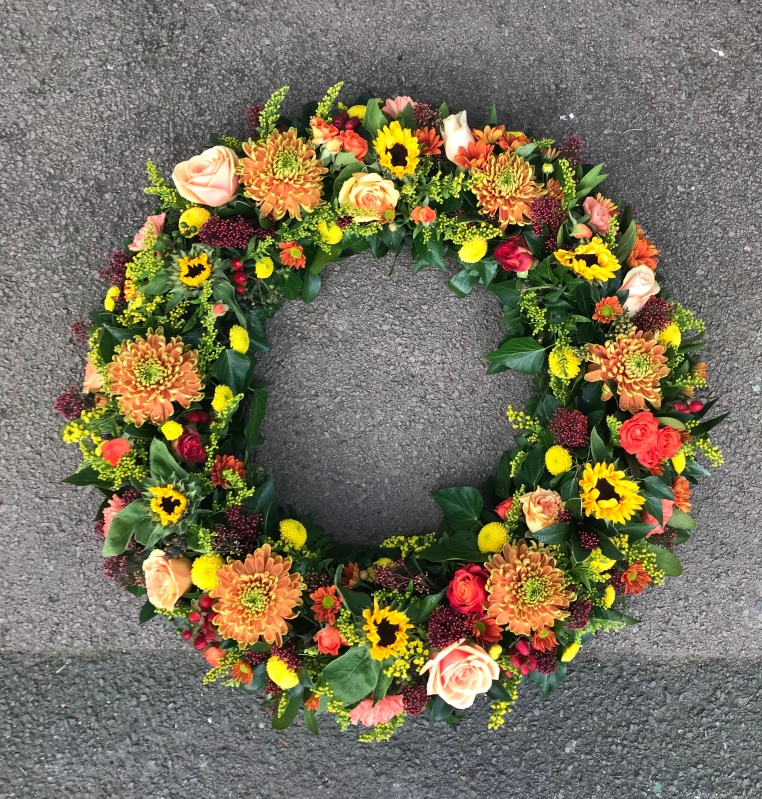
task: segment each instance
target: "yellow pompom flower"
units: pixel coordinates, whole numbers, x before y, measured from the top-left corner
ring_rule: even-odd
[[[179,232],[186,237],[191,237],[197,234],[200,229],[209,219],[211,215],[209,211],[201,207],[190,207],[182,213],[178,221]]]
[[[561,656],[560,660],[563,662],[568,662],[572,661],[581,649],[581,645],[577,642],[572,642],[565,650]]]
[[[255,263],[255,273],[257,278],[262,279],[268,278],[272,275],[274,268],[274,263],[272,259],[266,256]]]
[[[299,678],[295,671],[291,670],[285,662],[276,656],[272,656],[267,660],[266,670],[269,677],[279,688],[286,690],[296,687],[299,683]]]
[[[676,323],[672,323],[661,332],[659,336],[659,342],[662,346],[677,349],[681,343],[681,333],[680,329]]]
[[[681,450],[670,460],[675,470],[678,474],[682,473],[686,466],[686,454]]]
[[[611,608],[616,597],[616,592],[612,585],[608,584],[605,589],[603,596],[603,604],[605,609]]]
[[[220,581],[216,571],[226,564],[221,555],[214,553],[199,556],[194,560],[191,571],[191,579],[194,585],[203,591],[211,591],[215,589]]]
[[[329,224],[324,220],[319,223],[317,228],[324,242],[332,245],[340,242],[343,237],[343,231],[336,222]]]
[[[286,519],[281,521],[279,526],[281,538],[288,544],[295,549],[301,549],[306,542],[307,536],[307,531],[304,525],[296,519]]]
[[[477,263],[486,255],[488,247],[487,240],[481,237],[477,237],[464,243],[459,250],[458,255],[459,259],[465,263]]]
[[[179,438],[183,432],[183,426],[174,420],[169,420],[162,425],[160,429],[165,438],[169,441],[173,441]]]
[[[488,651],[489,656],[496,662],[502,653],[502,647],[498,644],[493,644]]]
[[[249,349],[249,335],[246,329],[239,325],[234,325],[231,329],[229,334],[230,348],[244,355]]]
[[[552,375],[563,380],[571,380],[579,374],[581,363],[580,358],[576,355],[571,347],[567,345],[556,345],[550,353],[548,359],[549,369]]]
[[[508,540],[508,531],[504,524],[500,522],[492,522],[484,526],[479,532],[477,541],[479,550],[484,553],[493,553],[500,552]]]
[[[119,286],[112,286],[107,292],[104,299],[104,309],[110,312],[114,310],[121,293]]]
[[[234,397],[232,390],[227,385],[218,385],[215,389],[214,396],[212,400],[212,408],[218,413],[223,413],[232,401]]]
[[[571,454],[563,447],[558,445],[554,445],[545,453],[545,464],[549,473],[555,476],[567,471],[571,468],[573,463]]]
[[[350,117],[354,117],[363,120],[365,116],[367,108],[365,105],[354,105],[347,110],[347,112]]]

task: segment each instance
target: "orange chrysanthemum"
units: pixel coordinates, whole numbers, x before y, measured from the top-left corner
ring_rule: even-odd
[[[303,210],[308,213],[314,210],[321,202],[323,184],[322,175],[328,171],[319,161],[312,146],[298,136],[293,128],[285,132],[275,130],[266,141],[258,143],[243,143],[243,149],[247,156],[240,160],[238,171],[245,187],[244,195],[254,200],[264,214],[280,219],[286,215],[301,220]]]
[[[305,710],[309,710],[314,711],[318,710],[320,705],[320,696],[314,693],[305,701],[304,706]]]
[[[562,187],[559,181],[554,178],[549,178],[546,182],[545,191],[547,196],[551,198],[563,199],[565,195]]]
[[[504,125],[491,126],[487,125],[482,130],[473,128],[472,133],[477,141],[483,142],[487,144],[496,144],[505,136],[505,129]]]
[[[306,258],[302,246],[295,241],[279,242],[281,262],[285,265],[293,267],[298,269],[306,267]]]
[[[522,132],[518,131],[506,131],[499,141],[499,144],[502,149],[514,152],[520,147],[530,142],[529,138]]]
[[[337,590],[335,585],[324,587],[320,587],[309,595],[313,603],[312,608],[316,620],[321,623],[335,624],[336,618],[343,600],[342,597],[337,595]]]
[[[535,631],[532,640],[532,648],[538,651],[545,652],[553,650],[558,644],[555,634],[551,628],[543,628]]]
[[[476,196],[480,210],[491,216],[498,216],[502,232],[509,225],[525,225],[532,221],[530,206],[535,199],[543,194],[543,187],[534,180],[534,169],[532,165],[509,150],[489,159],[483,169],[474,172],[473,192]]]
[[[231,677],[238,683],[247,685],[251,684],[253,677],[253,669],[251,665],[244,661],[237,661],[231,668]]]
[[[234,561],[218,569],[219,584],[209,594],[218,601],[212,606],[216,614],[215,621],[223,638],[233,638],[242,647],[253,644],[262,639],[268,643],[281,646],[283,637],[291,627],[286,620],[296,617],[295,607],[302,604],[301,593],[301,579],[299,574],[290,574],[291,560],[273,553],[268,543],[247,556],[245,561]]]
[[[597,302],[594,311],[592,319],[605,324],[612,322],[617,317],[622,315],[623,309],[617,297],[606,297]]]
[[[492,154],[494,147],[484,141],[469,142],[466,147],[461,146],[454,158],[454,162],[459,166],[469,169],[480,169],[485,166],[490,155]]]
[[[609,198],[604,197],[601,193],[597,193],[595,199],[598,203],[604,206],[609,213],[613,216],[620,214],[618,208],[615,202]]]
[[[226,490],[230,487],[222,474],[226,471],[231,471],[237,474],[243,480],[245,480],[246,472],[243,462],[230,455],[219,455],[215,456],[215,460],[210,471],[210,478],[213,485],[218,486]]]
[[[690,501],[692,493],[688,480],[680,475],[675,478],[672,486],[674,497],[675,506],[680,510],[686,513],[690,513],[691,505]]]
[[[501,552],[485,564],[489,576],[486,586],[487,594],[487,615],[517,635],[531,635],[532,631],[553,625],[555,621],[566,617],[567,613],[565,609],[573,598],[565,589],[566,583],[564,572],[556,567],[554,558],[533,542],[531,546],[523,541],[517,545],[506,544]]]
[[[652,338],[652,334],[637,330],[634,334],[622,334],[604,344],[588,344],[588,369],[585,379],[589,382],[602,382],[601,400],[606,401],[613,396],[608,381],[615,381],[620,409],[635,413],[645,409],[647,401],[656,409],[661,406],[660,380],[670,374],[666,363],[665,348]]]
[[[186,408],[194,401],[202,398],[203,384],[197,370],[198,352],[185,348],[181,337],[174,337],[167,341],[160,327],[155,332],[149,329],[145,338],[138,336],[116,348],[113,359],[106,367],[110,393],[119,397],[119,410],[126,420],[140,428],[147,420],[156,425],[163,424],[173,413],[173,401]]]
[[[706,380],[708,376],[708,365],[703,362],[697,362],[692,368],[690,373],[697,378],[701,380]]]
[[[434,128],[425,127],[414,130],[414,135],[417,139],[419,143],[420,153],[421,156],[429,156],[440,155],[442,151],[443,141]]]
[[[643,566],[639,561],[630,565],[622,574],[622,587],[626,595],[638,595],[644,591],[647,586],[651,581],[651,578]]]
[[[361,580],[359,565],[353,562],[351,562],[343,567],[341,581],[342,587],[350,588],[351,589],[357,586]]]
[[[636,223],[636,232],[637,236],[635,244],[629,254],[626,262],[628,267],[633,268],[637,266],[644,265],[655,271],[658,264],[658,255],[661,251],[653,245],[651,241],[647,239],[641,226]]]
[[[502,638],[502,630],[494,619],[487,616],[482,617],[475,613],[471,613],[472,627],[471,629],[473,638],[477,643],[484,644],[491,644],[498,643]]]

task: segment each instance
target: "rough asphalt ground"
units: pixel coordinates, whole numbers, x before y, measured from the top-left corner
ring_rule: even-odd
[[[0,122],[0,353],[0,430],[3,612],[0,617],[2,735],[0,797],[330,797],[526,796],[533,797],[759,797],[762,793],[760,709],[762,594],[759,520],[762,357],[760,295],[762,192],[762,12],[757,2],[515,2],[497,7],[465,1],[291,2],[5,2],[0,22],[4,61]],[[158,623],[139,628],[135,602],[100,578],[98,548],[89,529],[96,498],[58,484],[77,464],[76,454],[59,444],[53,398],[82,377],[83,352],[66,331],[103,296],[96,272],[108,250],[139,225],[151,205],[141,193],[147,156],[165,170],[206,146],[211,131],[243,135],[245,107],[289,82],[295,107],[343,77],[347,99],[365,88],[463,107],[479,123],[493,99],[511,126],[561,138],[574,132],[586,141],[588,158],[607,162],[611,193],[632,203],[662,252],[671,290],[708,322],[711,387],[733,416],[716,434],[728,463],[703,484],[696,502],[699,531],[683,558],[685,574],[636,604],[644,624],[590,645],[550,703],[543,702],[529,685],[504,730],[488,735],[483,710],[472,713],[456,732],[418,721],[385,746],[363,747],[328,723],[317,740],[298,727],[276,736],[251,700],[220,688],[200,688],[202,664]],[[482,293],[461,301],[446,290],[443,274],[410,275],[404,255],[387,278],[392,262],[358,258],[329,271],[315,305],[287,307],[267,330],[275,349],[259,366],[272,391],[262,458],[277,478],[280,498],[317,511],[325,526],[346,540],[377,540],[389,532],[433,529],[437,520],[429,489],[483,479],[511,438],[503,409],[529,392],[524,379],[484,376],[482,356],[499,338],[497,307]]]

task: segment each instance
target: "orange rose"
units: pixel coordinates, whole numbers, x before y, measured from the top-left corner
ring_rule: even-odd
[[[560,495],[555,491],[542,487],[521,496],[522,507],[528,529],[532,532],[536,532],[556,523],[560,513],[564,508],[564,503]]]
[[[106,462],[113,467],[116,467],[121,458],[129,452],[131,448],[130,442],[124,438],[120,437],[104,441],[101,445],[101,455]]]
[[[239,181],[236,172],[239,160],[235,152],[231,149],[221,145],[217,145],[177,165],[173,171],[172,178],[179,193],[183,198],[191,202],[216,207],[226,204],[231,200],[238,186]]]
[[[353,216],[360,221],[375,221],[384,220],[387,212],[395,208],[399,197],[399,193],[391,180],[384,179],[376,173],[354,172],[343,184],[339,193],[339,205],[350,205],[353,209]]]
[[[506,520],[508,512],[512,509],[514,500],[513,501],[513,497],[509,497],[498,504],[495,508],[495,513],[504,521]]]
[[[449,704],[458,709],[465,709],[473,705],[476,695],[488,691],[500,674],[500,670],[497,664],[482,647],[466,645],[462,640],[451,644],[441,651],[422,668],[420,673],[430,672],[426,691],[430,695],[438,695]]]
[[[143,563],[148,600],[157,608],[172,611],[178,601],[191,587],[191,562],[188,558],[180,557],[168,559],[162,549],[154,549]]]
[[[346,644],[337,628],[333,626],[329,625],[317,631],[313,637],[317,644],[318,650],[321,654],[328,654],[337,657],[340,646]]]
[[[641,411],[625,421],[619,431],[620,443],[625,451],[634,455],[653,446],[656,441],[659,423],[655,416],[649,411]]]
[[[673,513],[675,504],[674,500],[661,499],[662,515],[662,523],[660,524],[657,518],[646,511],[642,511],[642,519],[643,523],[653,525],[653,528],[647,534],[646,538],[664,533],[664,528],[668,523]]]
[[[654,446],[663,458],[672,458],[676,455],[682,444],[682,441],[679,432],[670,426],[665,426],[658,430]]]
[[[336,138],[339,132],[335,126],[316,116],[313,116],[310,121],[312,136],[312,144],[318,146]]]
[[[344,130],[339,133],[338,139],[341,143],[341,149],[345,152],[351,152],[360,162],[368,152],[368,143],[358,134],[351,130]]]
[[[428,206],[417,206],[410,212],[411,220],[417,224],[428,224],[434,221],[437,215],[435,210]]]
[[[211,667],[218,667],[220,660],[225,654],[221,648],[212,646],[207,648],[203,653],[205,658]]]
[[[485,568],[477,564],[471,564],[456,571],[447,589],[447,597],[452,608],[461,613],[475,612],[481,614],[487,598],[485,587],[489,575]]]

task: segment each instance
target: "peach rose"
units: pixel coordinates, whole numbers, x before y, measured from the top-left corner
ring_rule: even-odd
[[[446,156],[450,161],[455,162],[455,159],[461,147],[468,148],[468,144],[475,142],[475,139],[467,123],[467,114],[465,110],[459,113],[448,116],[443,122],[442,134],[444,142]]]
[[[592,197],[587,197],[583,204],[583,208],[586,214],[590,214],[589,224],[598,234],[602,236],[606,234],[610,227],[610,221],[611,215],[607,207]]]
[[[559,515],[565,506],[560,494],[553,490],[542,488],[538,488],[521,496],[522,508],[528,529],[532,532],[536,532],[556,523]]]
[[[492,684],[499,676],[500,670],[496,663],[482,647],[468,645],[462,641],[452,643],[442,650],[422,668],[420,673],[430,672],[426,691],[430,695],[437,695],[457,709],[465,709],[472,706],[476,695],[488,691]]]
[[[660,285],[655,281],[654,272],[647,266],[641,265],[629,270],[625,276],[619,291],[629,290],[629,295],[623,306],[631,316],[637,314],[645,304],[649,297],[656,295],[660,290]]]
[[[318,146],[336,138],[339,131],[335,126],[316,116],[313,116],[310,121],[312,136],[312,144]]]
[[[148,600],[157,608],[172,611],[178,601],[191,587],[191,562],[188,558],[180,557],[168,559],[162,549],[154,549],[143,563]]]
[[[172,178],[180,195],[188,201],[214,207],[222,206],[231,200],[238,186],[239,181],[236,172],[239,160],[234,151],[228,147],[217,145],[192,158],[177,165],[172,174]]]
[[[429,224],[435,220],[437,215],[435,209],[428,206],[416,206],[411,210],[410,215],[412,221],[417,224],[422,224],[426,225]]]
[[[92,355],[88,353],[85,371],[85,377],[83,385],[83,393],[96,393],[102,389],[104,380],[102,376],[92,362]]]
[[[166,217],[166,212],[161,214],[149,216],[146,221],[135,236],[133,240],[128,246],[129,251],[139,252],[147,248],[146,240],[146,236],[151,228],[154,237],[158,237],[162,232]]]
[[[400,195],[391,180],[384,179],[376,173],[354,172],[343,184],[339,193],[339,203],[343,205],[348,204],[358,209],[354,216],[361,221],[376,221],[385,219],[386,212],[395,208]]]
[[[414,101],[408,96],[398,96],[393,99],[387,99],[381,110],[386,115],[392,118],[395,118],[404,111],[408,104],[414,107],[415,105]]]

